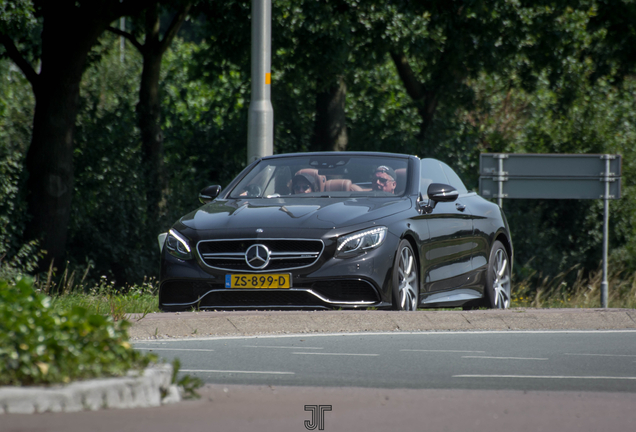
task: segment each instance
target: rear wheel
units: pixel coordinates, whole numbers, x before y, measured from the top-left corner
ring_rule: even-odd
[[[510,262],[507,251],[500,241],[495,241],[491,250],[484,292],[484,306],[497,309],[506,309],[510,306],[511,296],[511,269]]]
[[[393,309],[415,311],[419,302],[419,281],[417,269],[418,267],[413,250],[410,244],[407,240],[402,240],[398,247],[393,270]]]

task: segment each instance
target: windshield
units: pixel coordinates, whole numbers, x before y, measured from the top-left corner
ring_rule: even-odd
[[[352,156],[344,153],[340,155],[319,155],[297,156],[262,160],[242,179],[230,193],[230,198],[275,198],[287,196],[299,197],[338,197],[361,196],[387,196],[402,195],[406,188],[408,158],[380,156]]]

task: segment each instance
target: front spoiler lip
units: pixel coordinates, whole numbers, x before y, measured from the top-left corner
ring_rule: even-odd
[[[288,289],[268,289],[268,291],[288,292],[292,291],[299,292],[305,292],[314,296],[322,302],[334,307],[343,306],[347,307],[356,306],[366,307],[377,306],[381,306],[381,301],[332,301],[310,289],[296,288],[290,288]],[[229,289],[217,289],[209,290],[195,301],[183,303],[162,303],[161,306],[168,307],[180,307],[195,306],[202,301],[204,297],[211,293],[224,292],[250,292],[263,291],[260,289],[240,289],[233,288]],[[200,309],[240,308],[257,308],[260,306],[201,306]],[[286,307],[293,308],[304,307],[301,305],[295,306],[291,305],[286,305]],[[282,306],[271,305],[266,307],[268,308],[284,307]],[[326,307],[322,305],[316,305],[316,307]]]

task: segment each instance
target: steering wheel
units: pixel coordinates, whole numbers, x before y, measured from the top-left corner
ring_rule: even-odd
[[[250,184],[252,185],[247,186],[246,190],[248,198],[249,197],[257,197],[261,195],[262,191],[261,187],[255,184]]]

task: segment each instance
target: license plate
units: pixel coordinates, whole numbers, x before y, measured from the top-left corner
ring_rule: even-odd
[[[225,288],[265,289],[275,288],[277,289],[282,288],[286,289],[291,287],[291,279],[290,274],[260,274],[256,275],[252,274],[227,274],[225,281]]]

